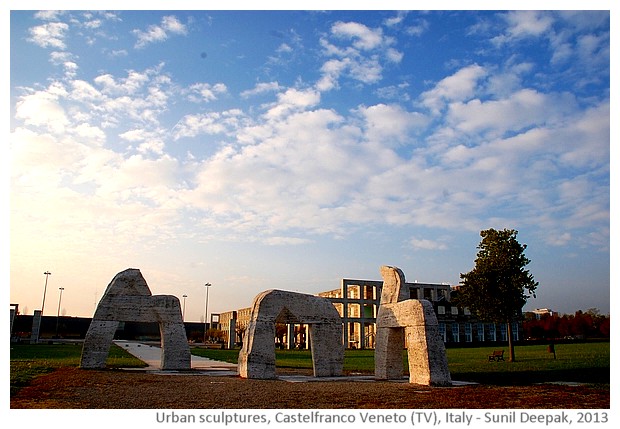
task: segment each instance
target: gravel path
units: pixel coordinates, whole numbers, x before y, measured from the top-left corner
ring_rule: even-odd
[[[235,376],[167,375],[125,370],[84,370],[77,368],[63,368],[37,378],[28,386],[21,389],[10,401],[11,408],[127,409],[287,409],[296,408],[305,409],[362,408],[381,409],[400,408],[404,409],[453,408],[467,409],[488,408],[592,408],[605,409],[610,407],[610,393],[608,388],[546,384],[542,385],[505,387],[478,385],[443,388],[433,388],[396,382],[352,381],[306,382],[296,383],[279,380],[247,380]]]

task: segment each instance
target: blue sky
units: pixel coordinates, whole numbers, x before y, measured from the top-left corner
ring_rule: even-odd
[[[62,313],[90,317],[110,278],[127,267],[140,268],[154,294],[187,295],[186,320],[200,321],[204,314],[205,283],[210,281],[209,313],[248,307],[257,293],[273,288],[312,293],[338,288],[341,278],[380,279],[380,265],[400,266],[409,281],[459,283],[459,274],[472,269],[482,228],[514,228],[532,262],[528,267],[541,286],[525,309],[545,307],[566,313],[593,308],[610,312],[610,12],[524,11],[191,11],[85,11],[39,12],[27,10],[10,13],[10,299],[29,313],[40,308],[46,271],[50,270],[45,314],[56,314],[59,287],[64,287]]]

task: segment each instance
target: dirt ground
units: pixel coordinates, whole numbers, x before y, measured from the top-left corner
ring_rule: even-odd
[[[233,376],[165,375],[123,370],[84,370],[76,368],[63,368],[34,379],[30,385],[21,389],[9,402],[12,409],[34,408],[61,409],[272,409],[333,409],[337,408],[352,409],[362,408],[377,409],[435,409],[456,408],[460,409],[499,408],[559,408],[610,409],[610,390],[593,386],[573,386],[550,384],[505,387],[481,385],[471,385],[445,388],[420,386],[397,382],[356,381],[295,383],[281,380],[248,380]]]

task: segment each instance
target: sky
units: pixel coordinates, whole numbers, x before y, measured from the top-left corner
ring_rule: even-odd
[[[458,284],[461,274],[472,270],[482,229],[516,229],[539,290],[523,309],[548,308],[565,314],[596,307],[603,315],[610,312],[610,11],[335,11],[145,10],[89,11],[69,9],[55,12],[30,10],[10,11],[10,104],[8,228],[10,265],[10,299],[26,315],[41,307],[48,270],[44,315],[92,316],[99,299],[116,272],[139,267],[153,294],[173,294],[185,303],[185,321],[204,321],[207,288],[209,314],[249,307],[257,293],[274,288],[313,294],[338,288],[342,278],[380,280],[381,265],[400,266],[408,281]]]

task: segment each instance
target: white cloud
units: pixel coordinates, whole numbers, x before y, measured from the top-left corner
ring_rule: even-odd
[[[323,49],[323,55],[328,58],[323,64],[321,68],[322,75],[315,85],[319,91],[329,91],[339,86],[339,79],[344,76],[366,84],[376,83],[382,79],[384,68],[382,61],[390,63],[401,63],[404,54],[391,46],[396,42],[393,38],[384,36],[381,28],[372,29],[362,24],[351,22],[337,22],[331,28],[331,39],[334,43],[326,38],[321,39],[320,43]],[[343,41],[351,44],[340,47],[334,44]]]
[[[337,22],[332,26],[331,31],[335,37],[353,39],[353,46],[358,49],[363,50],[371,50],[380,46],[383,42],[383,36],[381,28],[371,29],[366,26],[365,25],[353,22]]]
[[[376,93],[381,99],[395,100],[407,102],[410,101],[410,95],[408,89],[410,86],[408,82],[404,82],[397,85],[392,85],[376,89]]]
[[[192,114],[184,116],[182,120],[177,123],[174,128],[174,135],[175,139],[186,137],[194,137],[200,134],[216,134],[225,132],[225,127],[219,122],[220,114],[216,112],[213,113],[197,114]]]
[[[377,57],[370,57],[362,60],[351,62],[349,64],[349,76],[360,82],[367,84],[375,83],[381,80],[383,68],[380,63]]]
[[[136,28],[131,32],[136,36],[137,40],[134,46],[137,49],[143,48],[150,44],[164,41],[168,39],[170,33],[174,34],[187,35],[187,27],[179,21],[175,16],[164,16],[161,21],[161,25],[150,25],[145,32]]]
[[[424,33],[430,28],[430,24],[425,20],[420,19],[422,20],[419,20],[413,25],[408,26],[405,30],[407,34],[415,36],[420,36]]]
[[[161,23],[163,28],[167,31],[177,34],[181,34],[183,35],[187,34],[187,30],[186,26],[179,21],[175,16],[164,16]]]
[[[46,11],[39,11],[34,14],[34,17],[38,19],[45,20],[49,21],[56,20],[64,13],[64,11],[52,10],[48,10]]]
[[[537,37],[546,34],[551,30],[554,19],[547,11],[510,11],[502,15],[507,24],[506,33],[496,37],[491,41],[499,46],[516,40],[528,37]]]
[[[236,108],[231,110],[220,112],[210,112],[202,114],[192,114],[186,115],[174,126],[173,135],[175,140],[186,137],[194,137],[203,134],[212,134],[235,133],[244,119],[244,113]]]
[[[488,133],[491,137],[501,135],[509,131],[516,132],[538,125],[546,124],[550,125],[576,109],[576,102],[573,96],[565,94],[543,94],[530,89],[522,89],[503,99],[498,100],[482,101],[477,98],[466,103],[457,102],[450,104],[446,118],[447,122],[451,124],[461,133],[471,134],[480,133],[484,135]]]
[[[149,79],[148,72],[141,73],[130,69],[126,78],[121,78],[117,79],[110,74],[105,74],[97,76],[93,81],[102,88],[102,92],[109,94],[133,94],[140,90]]]
[[[64,93],[64,88],[53,84],[45,91],[38,91],[32,94],[24,96],[16,103],[16,118],[23,120],[25,124],[30,125],[43,127],[55,133],[63,133],[69,122],[65,110],[58,101],[59,93]]]
[[[76,125],[71,128],[71,134],[83,141],[88,145],[94,145],[103,146],[106,140],[106,135],[99,127],[93,126],[87,123],[81,123]]]
[[[416,238],[411,238],[409,242],[411,246],[415,249],[430,250],[447,250],[447,244],[433,240]]]
[[[266,93],[280,90],[281,88],[278,82],[262,82],[255,85],[254,89],[244,91],[240,94],[242,98],[249,98],[249,97]]]
[[[431,89],[421,94],[421,103],[435,113],[437,113],[445,107],[447,103],[454,101],[464,101],[474,96],[479,80],[487,75],[487,70],[479,65],[475,64],[460,69],[452,75],[445,78],[440,81]]]
[[[277,48],[276,52],[281,53],[289,53],[293,52],[293,48],[289,45],[285,43],[283,43]]]
[[[322,75],[321,79],[317,82],[316,87],[320,92],[329,91],[338,87],[338,80],[342,72],[349,66],[350,62],[348,59],[330,59],[323,64],[321,68]]]
[[[553,18],[544,11],[511,11],[506,14],[505,18],[509,25],[508,32],[512,37],[538,36],[548,31],[553,23]]]
[[[379,104],[373,106],[358,109],[365,119],[366,136],[369,140],[378,142],[389,147],[398,145],[410,140],[410,133],[415,129],[421,129],[428,123],[428,119],[419,113],[405,111],[404,109],[396,105],[391,105]]]
[[[299,90],[294,88],[290,88],[283,92],[280,92],[277,96],[277,102],[271,105],[265,116],[265,117],[274,119],[280,117],[315,106],[320,102],[320,93],[311,89]]]
[[[391,62],[396,63],[400,63],[404,55],[403,53],[393,48],[388,48],[386,51],[386,58]]]
[[[218,96],[227,93],[227,88],[225,84],[221,83],[217,83],[213,85],[208,83],[197,83],[189,86],[190,93],[189,97],[190,101],[197,102],[208,102],[212,101],[217,100]]]
[[[137,142],[145,140],[148,136],[144,134],[146,134],[145,130],[141,129],[135,129],[119,134],[119,137],[130,142]]]
[[[384,25],[388,27],[392,27],[397,26],[403,22],[408,13],[408,11],[398,11],[395,17],[387,18],[384,21]]]
[[[49,47],[62,50],[66,49],[65,38],[69,28],[68,24],[61,22],[53,22],[37,26],[29,29],[30,37],[28,40],[36,44],[41,47],[45,48]]]

